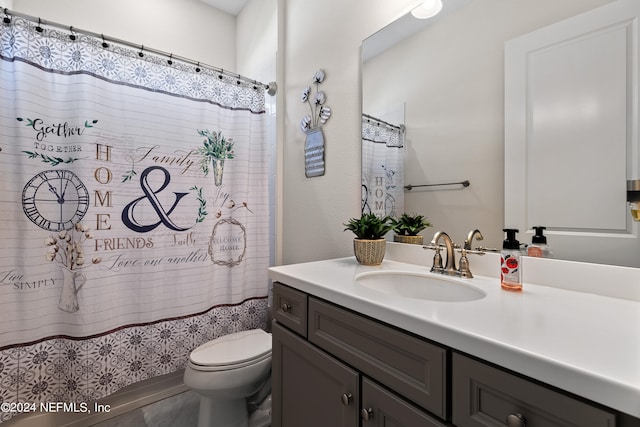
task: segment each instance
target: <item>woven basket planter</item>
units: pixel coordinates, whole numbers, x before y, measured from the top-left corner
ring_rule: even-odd
[[[386,240],[384,239],[369,240],[365,239],[354,239],[354,254],[359,264],[366,265],[377,265],[381,264],[385,254],[386,246]]]
[[[396,235],[398,234],[394,235],[394,242],[404,243],[411,244],[415,244],[422,245],[423,243],[423,236],[419,235],[412,235],[414,236],[406,235]]]

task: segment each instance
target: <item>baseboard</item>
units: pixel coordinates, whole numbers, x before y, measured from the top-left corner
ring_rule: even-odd
[[[186,391],[190,389],[183,382],[184,369],[173,373],[150,379],[128,386],[109,396],[96,402],[104,412],[94,412],[94,403],[88,404],[89,413],[71,413],[59,412],[55,413],[39,412],[19,415],[6,422],[2,423],[2,427],[84,427],[96,424]]]

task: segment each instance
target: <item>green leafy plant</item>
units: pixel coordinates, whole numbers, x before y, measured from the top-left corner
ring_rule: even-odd
[[[199,223],[203,222],[205,218],[208,213],[206,210],[206,201],[203,196],[203,188],[195,186],[194,186],[189,189],[191,190],[195,190],[197,193],[197,199],[199,203],[197,223]]]
[[[391,230],[390,217],[387,216],[380,218],[374,214],[364,214],[359,218],[351,218],[348,222],[343,224],[346,227],[344,231],[350,230],[355,234],[357,239],[362,239],[375,240],[384,238],[385,234]]]
[[[221,131],[216,132],[212,132],[208,130],[197,130],[198,134],[207,138],[203,142],[203,146],[197,150],[202,157],[201,167],[206,176],[208,175],[210,162],[214,159],[218,160],[233,159],[234,155],[233,149],[234,143],[232,138],[227,138],[223,136]]]
[[[131,170],[127,171],[126,173],[122,175],[122,179],[121,182],[123,182],[123,183],[133,179],[133,177],[137,175],[137,173],[135,170],[135,163],[136,162],[132,161],[132,166]]]
[[[415,236],[421,231],[428,227],[433,226],[423,215],[403,213],[399,218],[394,218],[390,219],[390,223],[394,232],[399,235]]]

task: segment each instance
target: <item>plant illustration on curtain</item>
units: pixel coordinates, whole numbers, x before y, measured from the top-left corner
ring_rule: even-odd
[[[269,256],[268,227],[268,147],[266,140],[264,89],[203,67],[197,71],[191,65],[147,53],[141,58],[134,49],[110,43],[106,49],[98,39],[49,28],[38,32],[30,20],[14,17],[0,24],[0,235],[4,244],[0,255],[0,402],[87,402],[97,400],[129,384],[183,368],[191,350],[214,337],[266,325]],[[16,413],[1,413],[0,422],[12,418]]]
[[[62,289],[59,301],[58,308],[61,310],[72,313],[79,310],[78,297],[78,293],[86,281],[86,276],[80,271],[88,266],[85,260],[85,252],[83,247],[83,243],[88,240],[94,238],[89,228],[77,221],[71,230],[62,230],[56,235],[51,235],[44,241],[47,248],[46,259],[49,261],[55,261],[59,264],[62,274]],[[99,264],[101,261],[101,257],[93,257],[90,264]],[[63,197],[66,193],[66,189],[62,191]]]
[[[203,142],[203,146],[198,149],[198,153],[202,156],[201,167],[206,176],[209,172],[209,163],[212,163],[215,182],[215,186],[221,186],[222,182],[225,159],[234,159],[233,146],[233,142],[232,138],[227,139],[223,136],[221,131],[216,132],[212,132],[208,130],[198,130],[199,135],[207,137]]]

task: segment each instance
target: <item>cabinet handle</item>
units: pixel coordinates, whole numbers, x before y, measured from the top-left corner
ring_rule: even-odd
[[[345,406],[349,406],[350,403],[353,397],[354,396],[350,393],[344,393],[341,397],[342,404]]]
[[[368,408],[368,409],[363,408],[361,411],[361,419],[368,422],[372,417],[373,419],[373,410],[372,408]]]
[[[511,414],[507,416],[506,421],[508,427],[526,427],[526,422],[525,417],[518,413],[514,413],[516,414]]]
[[[283,303],[282,306],[282,310],[286,313],[288,313],[291,309],[292,308],[290,304],[286,303]]]

